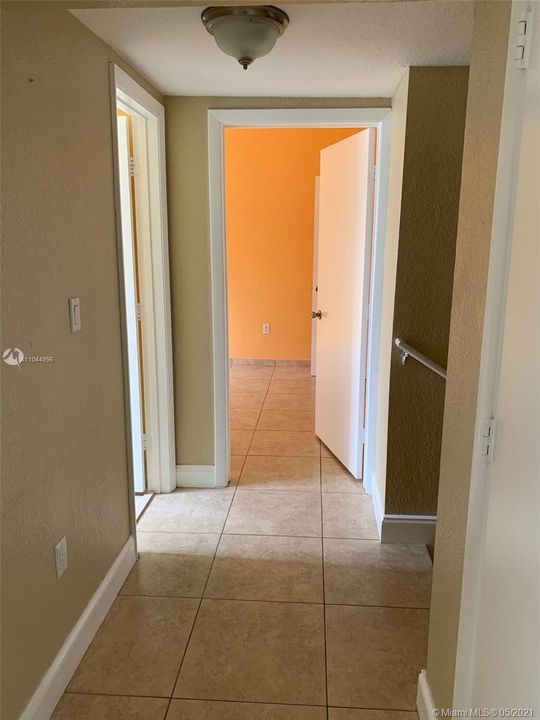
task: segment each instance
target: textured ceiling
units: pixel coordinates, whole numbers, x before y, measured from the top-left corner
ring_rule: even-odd
[[[220,52],[200,21],[200,7],[90,9],[72,10],[75,16],[116,50],[165,94],[173,95],[366,97],[391,96],[405,68],[410,65],[468,65],[471,45],[473,3],[469,0],[431,1],[423,2],[369,2],[279,6],[289,14],[291,24],[270,55],[257,61],[245,72],[234,60]]]

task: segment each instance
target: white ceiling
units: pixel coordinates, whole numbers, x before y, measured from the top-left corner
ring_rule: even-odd
[[[473,3],[469,0],[430,0],[411,2],[370,2],[281,6],[290,16],[290,25],[270,55],[260,59],[245,72],[234,59],[221,53],[200,21],[201,7],[128,8],[73,10],[75,16],[116,50],[165,94],[174,95],[348,97],[391,96],[405,68],[410,65],[451,65],[468,64],[471,44]]]

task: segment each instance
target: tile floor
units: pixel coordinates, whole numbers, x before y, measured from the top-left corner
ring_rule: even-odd
[[[225,490],[184,490],[155,498],[138,524],[138,540],[141,556],[70,683],[52,718],[59,720],[414,720],[417,675],[425,665],[432,561],[424,546],[379,545],[370,498],[314,435],[314,385],[306,367],[231,367],[231,483]]]

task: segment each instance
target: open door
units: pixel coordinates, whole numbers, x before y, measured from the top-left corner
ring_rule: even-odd
[[[117,118],[118,134],[119,175],[124,278],[126,323],[127,337],[129,385],[134,486],[136,493],[144,493],[146,489],[144,446],[143,405],[140,336],[140,326],[137,310],[137,268],[134,232],[130,164],[130,145],[128,117],[120,114]]]
[[[318,310],[315,431],[317,435],[357,480],[362,477],[365,430],[365,409],[371,253],[373,216],[375,142],[375,129],[366,129],[323,150],[321,156],[319,197]]]

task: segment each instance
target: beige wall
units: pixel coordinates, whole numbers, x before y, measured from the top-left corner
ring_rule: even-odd
[[[450,318],[468,79],[468,67],[410,67],[409,75],[405,147],[393,324],[393,337],[399,336],[442,366],[446,367]],[[385,513],[390,514],[436,515],[445,388],[445,380],[410,359],[404,368],[400,361],[400,354],[394,347],[391,358],[388,422],[388,441]]]
[[[475,7],[473,45],[466,119],[464,150],[450,335],[447,384],[443,428],[436,543],[430,622],[427,675],[436,706],[452,706],[457,635],[459,618],[464,549],[469,495],[480,359],[499,141],[510,11],[510,2],[478,2]]]
[[[2,82],[3,218],[2,347],[17,346],[27,354],[55,355],[55,364],[13,367],[2,364],[2,719],[16,720],[130,534],[113,179],[113,160],[108,61],[126,64],[64,9],[2,4]],[[63,535],[67,536],[69,565],[65,575],[56,580],[53,547]],[[69,334],[68,297],[81,298],[82,332]]]
[[[386,107],[390,105],[390,99],[232,98],[182,97],[166,97],[167,167],[169,210],[170,265],[171,273],[177,464],[214,464],[213,418],[212,329],[208,194],[207,113],[208,109],[247,108],[352,107]]]

